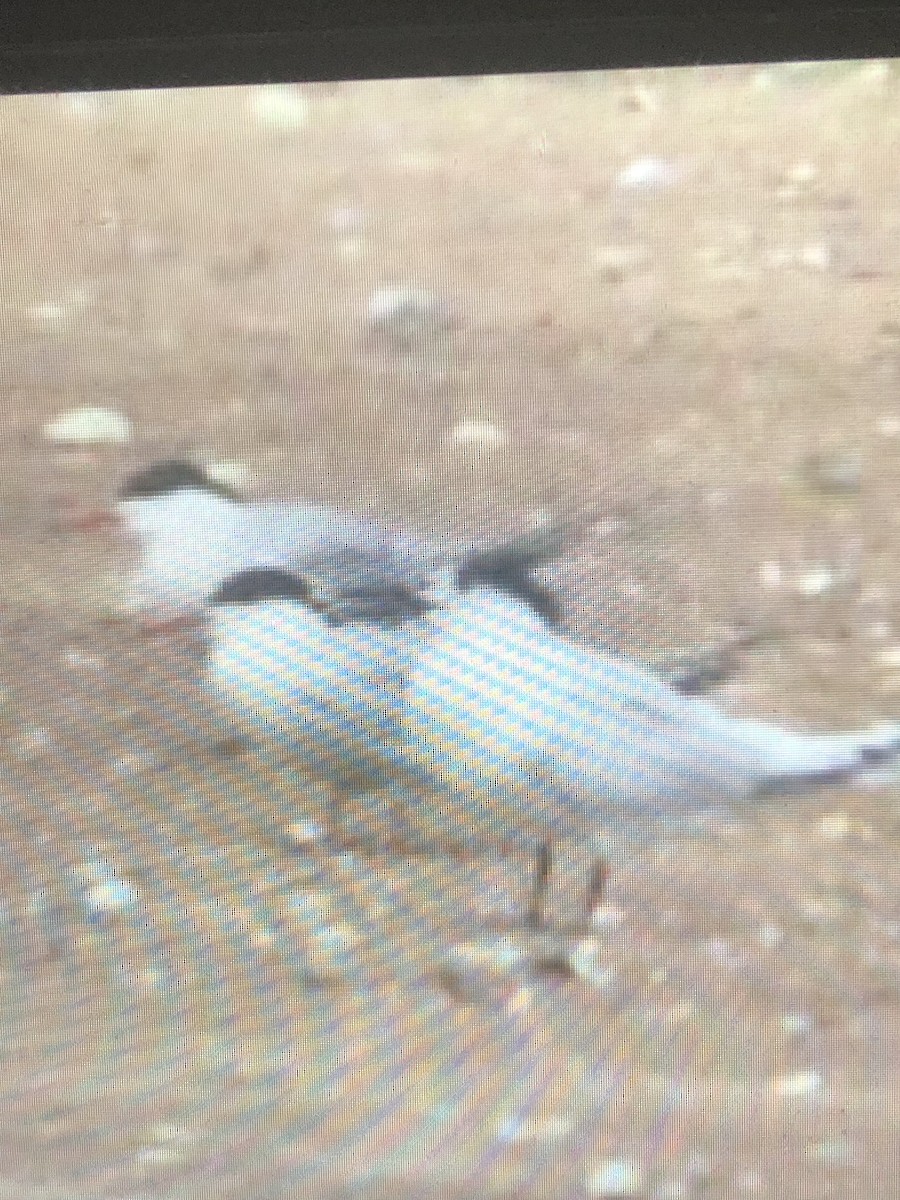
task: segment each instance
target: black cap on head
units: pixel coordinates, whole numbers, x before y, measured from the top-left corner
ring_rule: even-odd
[[[120,500],[155,498],[173,494],[182,489],[204,490],[224,498],[240,500],[239,494],[232,489],[214,480],[200,467],[186,461],[173,459],[159,462],[134,473],[127,478],[119,493]]]
[[[224,581],[211,598],[210,603],[214,605],[247,605],[267,600],[288,599],[312,606],[311,590],[305,580],[289,572],[275,568],[252,568],[235,574]]]

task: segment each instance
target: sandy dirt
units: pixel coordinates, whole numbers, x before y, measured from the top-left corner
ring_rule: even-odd
[[[0,443],[0,610],[3,698],[0,758],[0,1198],[590,1197],[896,1196],[900,1044],[900,794],[835,791],[656,840],[618,867],[602,919],[590,936],[495,931],[522,908],[531,863],[512,852],[403,854],[364,834],[341,851],[291,842],[292,824],[322,819],[327,796],[288,763],[218,754],[198,713],[199,634],[150,639],[102,619],[105,581],[124,561],[114,531],[72,532],[59,517],[110,498],[126,470],[172,452],[247,465],[256,495],[309,496],[379,512],[440,533],[514,529],[548,508],[600,514],[556,569],[574,631],[645,659],[711,641],[748,618],[773,630],[717,698],[730,709],[824,729],[881,721],[900,709],[900,527],[900,285],[900,80],[871,63],[803,73],[732,71],[304,87],[305,112],[246,91],[4,100],[0,106],[3,439]],[[420,329],[405,349],[372,335],[365,309],[374,288],[390,284],[427,288],[454,316],[449,328]],[[88,403],[114,408],[133,422],[131,445],[95,454],[55,451],[41,435],[46,420]],[[494,441],[459,444],[452,431],[467,422],[493,423]]]

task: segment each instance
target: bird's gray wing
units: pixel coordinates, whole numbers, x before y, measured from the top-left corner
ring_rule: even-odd
[[[394,627],[427,612],[439,602],[429,589],[427,581],[397,566],[391,558],[380,553],[377,546],[354,545],[328,547],[305,555],[302,564],[294,569],[309,589],[311,605],[335,625],[366,623]]]

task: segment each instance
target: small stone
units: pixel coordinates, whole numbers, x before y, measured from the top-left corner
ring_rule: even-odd
[[[800,1037],[810,1032],[813,1024],[812,1019],[806,1012],[794,1011],[783,1015],[780,1023],[783,1032],[789,1036]]]
[[[48,301],[30,306],[27,311],[32,320],[42,324],[60,329],[65,325],[69,310],[68,306],[57,302]]]
[[[326,839],[327,835],[324,829],[313,821],[298,821],[291,824],[286,831],[289,840],[297,847],[304,848],[320,843]]]
[[[625,914],[620,908],[610,905],[600,905],[592,912],[591,923],[595,929],[610,929],[615,928],[622,924],[625,919]]]
[[[44,425],[43,432],[44,439],[58,446],[127,445],[132,439],[132,427],[128,418],[115,410],[96,407],[85,407],[65,413]]]
[[[108,879],[89,889],[84,900],[90,916],[99,917],[121,911],[134,905],[138,900],[138,892],[130,883],[116,879]]]
[[[823,243],[813,243],[802,247],[797,256],[797,260],[800,265],[808,269],[826,272],[831,264],[831,253],[829,247]]]
[[[784,933],[778,926],[768,923],[761,926],[758,936],[761,947],[765,950],[770,951],[776,949],[784,940]]]
[[[274,84],[259,86],[252,89],[250,100],[253,113],[259,123],[272,129],[282,131],[294,131],[303,128],[307,124],[309,113],[309,103],[302,90],[295,85]]]
[[[829,1167],[838,1167],[849,1166],[853,1160],[853,1150],[852,1145],[846,1138],[827,1138],[812,1145],[807,1149],[807,1158]]]
[[[787,182],[803,187],[807,186],[816,180],[819,174],[818,169],[815,165],[807,161],[800,161],[786,171],[784,177]]]
[[[677,168],[667,160],[654,156],[646,156],[634,160],[617,175],[616,182],[618,187],[626,189],[650,189],[671,186],[677,180],[678,174]]]
[[[448,332],[455,326],[455,318],[448,305],[426,289],[401,285],[388,285],[375,290],[370,297],[367,308],[368,323],[374,332],[400,347],[408,348],[418,341],[425,340]]]
[[[490,421],[471,420],[462,422],[455,426],[451,432],[451,438],[454,444],[461,446],[466,445],[482,447],[498,447],[507,443],[508,435],[504,430]]]
[[[819,597],[827,594],[834,589],[837,582],[836,574],[831,568],[823,564],[818,564],[801,573],[796,580],[796,590],[802,595],[809,598]]]
[[[822,1091],[824,1085],[821,1073],[815,1070],[809,1070],[778,1077],[774,1081],[774,1088],[776,1095],[783,1099],[800,1099],[809,1098],[816,1095]]]
[[[878,656],[879,665],[887,669],[896,669],[900,668],[900,645],[894,645],[885,648]]]
[[[342,235],[359,234],[365,227],[366,223],[365,214],[361,209],[350,206],[340,206],[331,210],[328,216],[328,223],[335,233]]]
[[[819,823],[819,832],[824,841],[837,842],[846,839],[850,833],[852,828],[849,816],[845,813],[834,813],[823,816]]]
[[[615,1159],[611,1159],[603,1162],[594,1169],[587,1184],[589,1194],[599,1200],[612,1200],[639,1195],[644,1187],[644,1174],[640,1166],[632,1161]]]

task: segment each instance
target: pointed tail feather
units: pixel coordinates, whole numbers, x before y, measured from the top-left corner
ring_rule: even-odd
[[[765,764],[765,773],[760,790],[772,794],[785,793],[819,785],[890,783],[900,779],[900,725],[886,725],[866,732],[846,734],[805,735],[788,733],[771,726],[748,723],[747,728]]]

